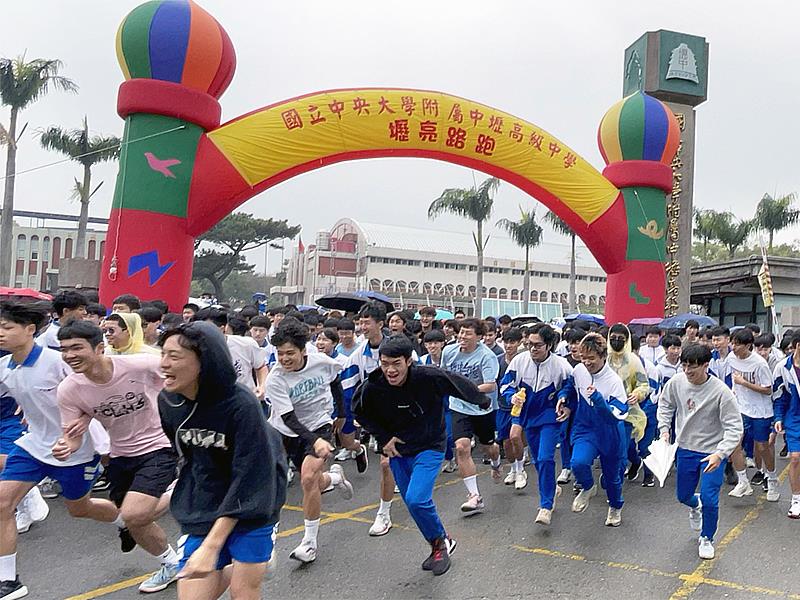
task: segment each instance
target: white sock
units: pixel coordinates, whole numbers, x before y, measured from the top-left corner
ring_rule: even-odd
[[[15,580],[17,576],[16,567],[16,553],[0,556],[0,581],[11,581]]]
[[[491,464],[493,468],[497,468],[499,467],[501,462],[499,457],[496,459],[491,460]]]
[[[162,564],[176,565],[179,561],[179,556],[170,544],[167,549],[164,553],[157,556]]]
[[[477,474],[469,477],[463,478],[463,481],[467,489],[470,494],[479,495],[477,480]]]
[[[340,473],[333,472],[329,472],[327,473],[329,476],[331,481],[331,485],[335,486],[342,482],[342,477]]]
[[[122,529],[126,527],[126,525],[120,513],[117,517],[111,524],[115,526],[120,529]]]
[[[765,469],[767,477],[769,481],[776,481],[778,476],[777,475],[777,470],[769,471]]]
[[[301,543],[306,542],[310,543],[315,549],[317,545],[317,539],[318,531],[320,523],[320,518],[315,520],[304,520],[304,536]]]
[[[514,467],[516,472],[523,472],[524,470],[524,463],[522,459],[518,460],[514,460]]]
[[[746,482],[750,483],[749,482],[746,469],[741,471],[736,471],[736,473],[738,477],[738,481],[739,483]]]
[[[377,514],[386,515],[386,516],[390,515],[390,512],[392,501],[393,500],[385,501],[381,499],[380,502],[380,506]]]

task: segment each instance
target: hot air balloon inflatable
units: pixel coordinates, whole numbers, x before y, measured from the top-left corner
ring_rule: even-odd
[[[212,16],[191,0],[156,0],[139,5],[124,20],[117,33],[117,55],[125,80],[119,88],[117,111],[126,123],[101,277],[100,296],[107,305],[118,294],[134,293],[143,299],[164,298],[174,310],[186,302],[191,278],[194,240],[251,197],[287,179],[335,162],[391,156],[437,159],[476,169],[503,179],[530,194],[567,222],[607,272],[606,317],[610,322],[664,314],[665,192],[672,190],[671,162],[680,140],[676,119],[662,102],[638,92],[609,108],[601,123],[597,139],[607,166],[602,174],[567,145],[537,125],[478,102],[435,91],[400,88],[358,88],[321,91],[274,103],[220,125],[221,107],[218,100],[232,80],[236,64],[234,48],[226,32]]]

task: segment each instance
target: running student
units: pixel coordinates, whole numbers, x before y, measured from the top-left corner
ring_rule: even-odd
[[[421,533],[431,546],[431,554],[422,564],[423,570],[431,570],[436,576],[444,573],[450,568],[450,557],[457,543],[448,536],[437,513],[432,497],[434,484],[444,455],[446,440],[444,413],[446,399],[456,397],[466,402],[488,408],[492,402],[474,384],[462,376],[433,367],[415,365],[412,343],[401,334],[386,341],[380,346],[380,369],[373,371],[355,394],[353,409],[358,420],[376,436],[383,454],[387,456],[401,495]]]
[[[63,359],[73,371],[58,387],[58,400],[65,435],[53,448],[54,458],[64,461],[81,447],[83,433],[93,417],[108,431],[110,439],[110,461],[106,469],[110,485],[110,498],[118,507],[133,539],[147,552],[159,559],[162,568],[139,586],[139,591],[147,593],[161,591],[174,581],[178,571],[178,555],[169,543],[165,532],[155,521],[168,510],[169,496],[164,494],[176,476],[176,457],[162,430],[157,405],[157,397],[164,384],[159,371],[160,358],[147,354],[109,357],[103,354],[103,334],[99,327],[87,321],[75,321],[59,329],[58,335]],[[129,543],[123,551],[133,549],[134,543]]]
[[[280,510],[285,501],[287,467],[279,435],[264,419],[256,397],[238,382],[224,335],[211,323],[195,322],[166,332],[162,338],[161,368],[165,376],[164,388],[158,398],[162,426],[179,458],[179,476],[171,500],[171,512],[182,531],[178,600],[217,599],[230,587],[231,600],[253,600],[261,597],[261,585],[268,563],[274,559],[273,550]]]
[[[499,358],[498,389],[498,407],[496,415],[497,442],[502,444],[506,459],[509,464],[509,471],[503,481],[505,485],[514,485],[517,490],[524,489],[527,485],[527,474],[524,469],[523,453],[524,449],[524,440],[519,436],[512,439],[511,434],[512,421],[510,400],[502,394],[502,385],[510,364],[517,355],[522,342],[522,333],[518,327],[506,331],[504,335],[504,354]]]
[[[341,426],[343,419],[332,422],[335,401],[337,414],[342,414],[342,390],[339,375],[342,366],[327,354],[320,352],[308,355],[305,349],[309,334],[306,325],[291,317],[287,317],[281,323],[270,340],[277,352],[278,362],[267,378],[267,392],[272,404],[270,423],[283,435],[283,444],[289,459],[300,473],[303,492],[304,536],[300,543],[290,554],[290,558],[306,563],[313,562],[317,556],[317,535],[319,530],[322,492],[331,486],[339,488],[347,499],[352,498],[353,488],[346,478],[340,465],[332,465],[329,472],[324,472],[326,461],[334,450],[332,443],[335,430]]]
[[[778,376],[775,382],[775,430],[779,433],[784,433],[790,459],[789,474],[789,479],[792,495],[791,502],[787,517],[794,519],[800,519],[800,334],[794,334],[789,345],[794,346],[794,350],[779,366]]]
[[[609,507],[605,525],[615,527],[621,525],[621,510],[623,505],[622,486],[622,468],[625,458],[628,438],[624,424],[629,407],[624,386],[621,379],[607,363],[607,353],[606,340],[598,334],[592,333],[585,336],[581,344],[582,363],[573,370],[574,391],[567,385],[560,391],[558,411],[563,404],[575,409],[572,436],[572,469],[577,482],[582,488],[573,501],[572,510],[576,512],[585,512],[591,498],[597,494],[597,489],[592,473],[592,463],[599,456],[602,469],[602,478],[608,499]]]
[[[28,433],[20,437],[9,454],[0,478],[0,599],[22,598],[29,592],[18,578],[16,568],[16,549],[17,533],[14,510],[30,490],[46,476],[60,482],[67,510],[73,516],[111,523],[120,530],[123,546],[131,540],[116,506],[111,501],[91,498],[90,493],[97,471],[99,459],[88,435],[81,436],[81,444],[66,461],[59,461],[52,451],[63,435],[57,400],[57,388],[69,372],[57,351],[34,344],[34,335],[39,325],[46,320],[46,313],[30,305],[9,303],[0,306],[0,348],[11,353],[0,360],[0,395],[12,395],[23,411],[28,425]]]
[[[676,491],[678,500],[689,507],[689,521],[691,529],[699,533],[698,552],[701,559],[714,559],[713,539],[717,529],[719,496],[724,474],[724,463],[738,445],[743,432],[742,423],[735,397],[720,379],[710,376],[708,371],[712,356],[710,349],[699,344],[688,344],[682,349],[680,360],[684,370],[668,380],[660,395],[657,414],[661,438],[669,444],[671,427],[674,418],[675,430],[677,476]],[[695,493],[699,482],[700,494]]]

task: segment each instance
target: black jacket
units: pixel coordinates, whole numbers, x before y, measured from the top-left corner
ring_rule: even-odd
[[[450,395],[487,409],[492,401],[478,389],[476,385],[461,375],[430,366],[415,365],[410,366],[408,376],[403,386],[393,386],[388,383],[380,369],[373,371],[355,392],[352,406],[356,420],[378,439],[381,449],[393,436],[402,439],[405,443],[395,445],[402,456],[412,456],[426,450],[435,450],[444,452],[446,447],[445,406]]]
[[[211,323],[198,322],[189,326],[203,333],[200,340],[201,362],[198,397],[192,401],[179,394],[162,391],[159,396],[159,410],[163,429],[179,456],[179,477],[171,499],[171,512],[185,534],[206,535],[217,518],[228,517],[239,519],[235,530],[248,530],[276,523],[286,497],[287,465],[279,433],[267,424],[258,401],[250,391],[236,383],[236,375],[224,337]]]

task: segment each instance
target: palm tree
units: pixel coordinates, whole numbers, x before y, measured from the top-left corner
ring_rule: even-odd
[[[769,239],[769,251],[772,251],[773,245],[773,237],[775,232],[782,230],[800,221],[800,211],[792,205],[797,196],[793,193],[776,199],[767,194],[764,195],[757,207],[754,220],[756,227],[768,231]]]
[[[477,226],[473,236],[477,254],[477,275],[475,305],[475,316],[480,317],[483,294],[483,266],[484,250],[489,237],[483,238],[483,223],[492,216],[493,204],[492,195],[500,185],[500,180],[496,178],[489,178],[478,187],[466,189],[451,188],[444,191],[441,196],[432,202],[428,210],[428,219],[433,219],[444,213],[449,213],[475,221]]]
[[[91,191],[91,169],[96,163],[118,159],[120,151],[120,139],[115,136],[90,136],[87,117],[84,117],[82,129],[65,130],[56,126],[52,126],[40,133],[40,142],[43,148],[58,152],[79,163],[83,166],[83,179],[82,184],[76,177],[73,197],[79,199],[81,204],[75,255],[76,259],[85,257],[85,242],[88,219],[88,208],[90,199],[98,191],[103,181]]]
[[[528,312],[528,305],[530,297],[530,283],[529,254],[531,249],[536,247],[541,243],[542,233],[542,228],[535,220],[535,211],[525,212],[520,205],[520,221],[512,221],[505,218],[498,221],[496,225],[506,231],[514,241],[518,245],[525,249],[525,270],[523,288],[523,299],[522,310],[523,314]]]
[[[717,222],[719,221],[721,213],[710,209],[704,209],[694,208],[694,235],[701,239],[703,243],[703,260],[708,260],[708,243],[712,240],[716,239]]]
[[[19,112],[24,109],[44,95],[52,88],[70,92],[77,92],[77,85],[71,80],[59,75],[62,64],[60,60],[36,59],[26,63],[24,55],[14,59],[0,58],[0,100],[3,106],[10,106],[10,119],[7,131],[7,155],[4,197],[0,228],[0,256],[11,257],[15,174],[18,136],[17,127]],[[0,285],[8,285],[10,278],[12,260],[0,260]]]
[[[574,313],[578,312],[576,292],[576,235],[569,225],[553,212],[548,212],[545,217],[549,223],[557,233],[569,236],[571,240],[570,280],[569,297],[569,305],[568,309],[569,313]]]
[[[739,220],[730,212],[718,213],[718,218],[715,225],[715,239],[725,246],[729,254],[729,258],[733,258],[737,249],[744,245],[754,226],[754,221],[750,220]]]

